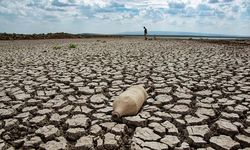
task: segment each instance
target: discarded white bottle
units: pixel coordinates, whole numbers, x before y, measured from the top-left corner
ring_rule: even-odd
[[[124,92],[119,95],[114,101],[113,104],[113,108],[112,117],[117,119],[123,116],[136,115],[140,109],[147,98],[148,95],[147,94],[146,90],[140,85],[136,85],[129,88]]]

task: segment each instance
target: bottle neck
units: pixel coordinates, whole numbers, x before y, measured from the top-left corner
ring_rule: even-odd
[[[114,111],[112,113],[112,118],[116,120],[120,118],[121,116],[118,112]]]

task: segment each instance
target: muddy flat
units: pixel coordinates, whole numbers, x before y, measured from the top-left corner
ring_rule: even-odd
[[[250,148],[250,51],[249,42],[239,41],[228,41],[224,42],[200,40],[151,40],[147,41],[137,38],[101,38],[99,39],[27,40],[11,41],[0,41],[0,149],[126,149],[152,149],[156,150],[165,149],[175,149],[179,150],[203,148],[228,150],[233,149],[245,149]],[[135,116],[124,117],[117,121],[113,120],[111,116],[112,108],[112,103],[115,97],[132,85],[141,84],[150,89],[148,92],[149,96],[139,113]]]

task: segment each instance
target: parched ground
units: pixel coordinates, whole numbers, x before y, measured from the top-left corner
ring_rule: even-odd
[[[184,40],[159,40],[145,41],[141,39],[127,39],[89,39],[67,40],[0,41],[0,149],[47,149],[51,150],[60,149],[138,149],[148,150],[173,149],[180,150],[204,148],[208,150],[217,149],[223,150],[236,149],[250,149],[250,47],[249,42],[224,42]],[[138,115],[130,117],[124,117],[120,120],[115,121],[111,119],[112,103],[115,97],[128,87],[135,84],[144,84],[146,88],[150,88],[149,97]],[[67,48],[71,42],[77,44],[76,48]]]

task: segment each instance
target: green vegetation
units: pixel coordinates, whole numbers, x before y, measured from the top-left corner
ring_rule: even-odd
[[[69,48],[71,49],[72,48],[76,48],[77,45],[72,43],[70,43]]]
[[[62,47],[62,46],[57,45],[52,48],[56,50],[63,48]]]

